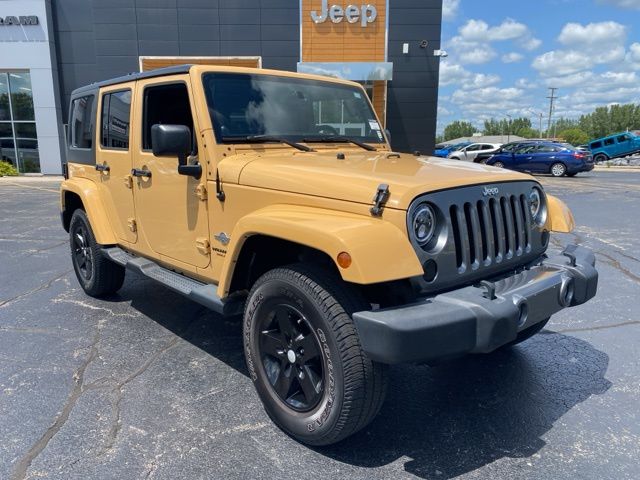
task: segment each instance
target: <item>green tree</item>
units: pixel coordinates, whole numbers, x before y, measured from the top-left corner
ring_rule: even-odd
[[[567,142],[575,146],[587,143],[590,139],[589,134],[578,128],[571,128],[569,129],[563,130],[558,133],[558,137],[563,138]]]
[[[523,127],[518,131],[517,135],[524,138],[529,139],[539,138],[539,132],[538,130],[531,127]]]
[[[473,135],[476,130],[474,126],[469,122],[461,121],[455,121],[445,127],[444,132],[444,140],[446,141],[462,137],[469,137]]]
[[[493,118],[484,121],[484,129],[483,131],[484,135],[515,135],[524,136],[519,132],[524,131],[528,132],[532,126],[531,122],[528,118],[520,117],[518,118],[497,120]]]

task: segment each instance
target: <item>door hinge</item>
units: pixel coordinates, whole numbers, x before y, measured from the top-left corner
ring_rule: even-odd
[[[203,184],[199,184],[195,189],[195,193],[198,198],[202,201],[206,201],[208,197],[207,193],[207,189],[205,185]]]
[[[208,255],[210,252],[210,243],[208,239],[204,237],[200,237],[196,239],[196,246],[199,252],[204,255]]]
[[[126,175],[124,178],[124,183],[126,187],[127,188],[132,189],[133,185],[133,179],[131,175]]]
[[[127,220],[128,228],[129,228],[131,232],[135,233],[137,230],[137,224],[136,220],[132,218],[128,218]]]

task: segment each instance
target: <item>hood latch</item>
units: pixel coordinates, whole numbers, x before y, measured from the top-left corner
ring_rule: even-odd
[[[374,205],[370,210],[372,216],[381,217],[383,212],[384,205],[388,199],[390,194],[389,190],[389,186],[386,184],[380,184],[377,189],[376,193],[373,199]]]

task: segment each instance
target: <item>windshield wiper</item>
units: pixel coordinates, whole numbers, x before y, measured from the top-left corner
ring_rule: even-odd
[[[377,149],[363,142],[345,136],[339,135],[330,135],[328,136],[324,136],[312,138],[306,138],[302,141],[309,143],[318,142],[335,143],[352,143],[368,151],[376,151]]]
[[[305,145],[295,142],[286,139],[281,137],[269,135],[248,135],[246,136],[226,136],[222,137],[222,142],[232,142],[261,143],[276,142],[283,143],[299,150],[307,152],[313,151],[313,149]]]

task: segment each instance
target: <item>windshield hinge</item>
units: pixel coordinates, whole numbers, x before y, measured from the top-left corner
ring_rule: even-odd
[[[205,185],[203,184],[199,184],[195,189],[195,193],[198,198],[202,201],[206,201],[207,199],[207,190]]]
[[[370,211],[372,215],[377,217],[382,216],[384,205],[389,197],[389,186],[386,184],[380,184],[375,195],[373,199],[374,204]]]

